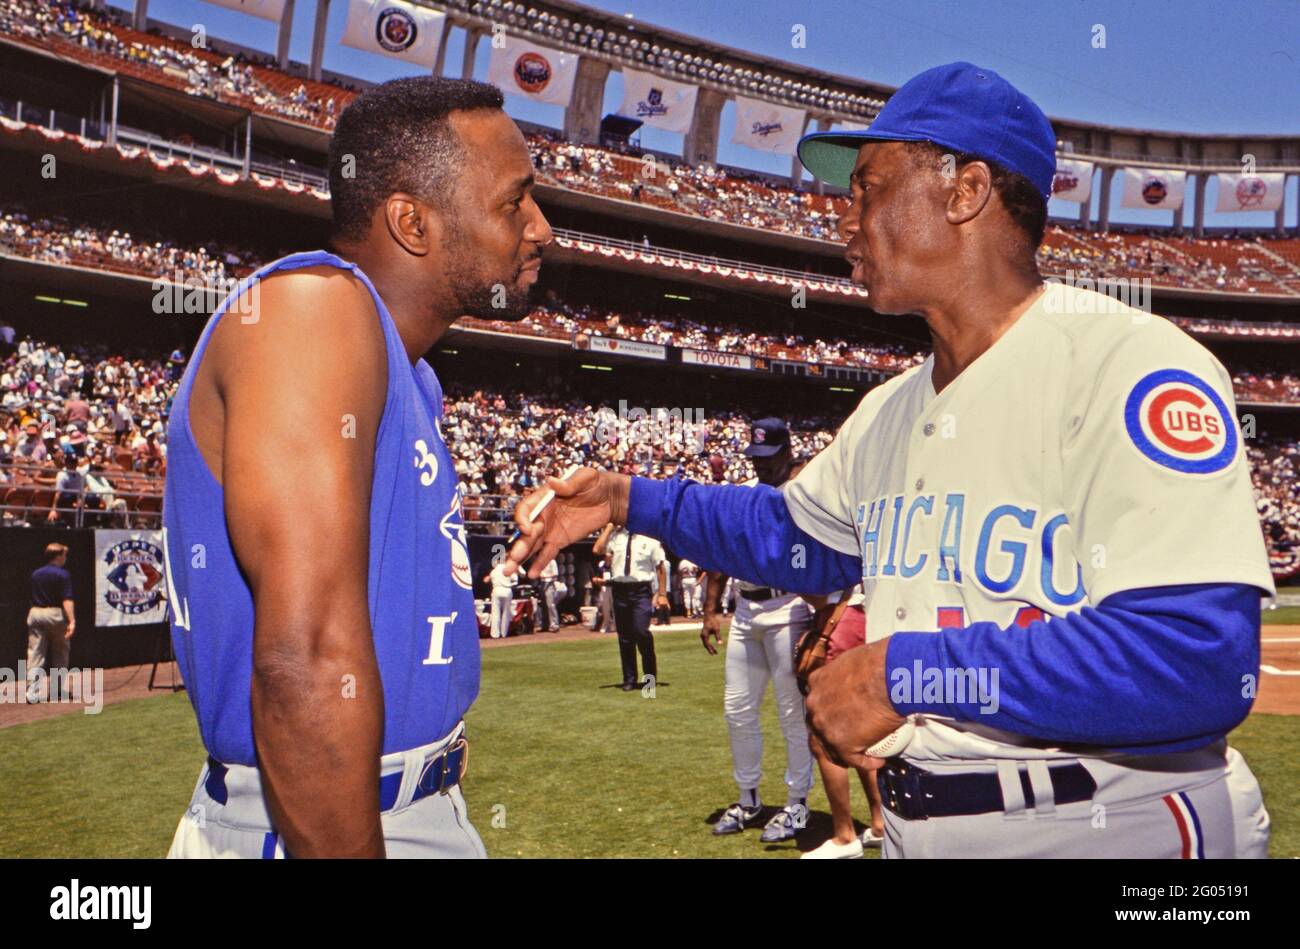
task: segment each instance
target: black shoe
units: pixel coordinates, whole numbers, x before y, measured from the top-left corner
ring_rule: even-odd
[[[637,689],[637,685],[633,682],[624,682],[621,686],[621,690],[626,692],[633,691]]]

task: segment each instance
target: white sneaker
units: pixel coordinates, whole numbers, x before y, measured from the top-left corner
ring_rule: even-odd
[[[864,848],[879,848],[883,846],[884,838],[883,834],[877,835],[869,826],[863,833],[860,838],[860,842]]]
[[[801,855],[801,859],[857,859],[863,857],[863,842],[856,837],[852,842],[845,844],[837,843],[833,838],[826,841],[818,847]]]

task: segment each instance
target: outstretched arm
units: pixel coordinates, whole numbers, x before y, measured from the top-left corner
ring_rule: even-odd
[[[706,569],[800,593],[827,593],[853,586],[860,580],[860,558],[831,548],[797,527],[781,492],[767,486],[702,485],[688,480],[657,481],[584,468],[565,481],[547,479],[557,498],[531,523],[530,512],[543,495],[540,491],[529,495],[516,508],[515,519],[523,538],[511,549],[509,570],[517,570],[536,551],[538,557],[528,572],[533,578],[561,549],[609,522],[627,525],[633,532],[651,536]]]

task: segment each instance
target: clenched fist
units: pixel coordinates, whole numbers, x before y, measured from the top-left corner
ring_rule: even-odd
[[[844,767],[877,768],[885,762],[865,752],[904,723],[905,719],[896,712],[889,700],[886,673],[886,654],[889,643],[886,639],[845,652],[834,661],[815,671],[809,678],[810,691],[805,703],[810,736],[836,763]]]

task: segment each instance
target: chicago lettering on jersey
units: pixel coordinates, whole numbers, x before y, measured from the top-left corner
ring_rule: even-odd
[[[1034,508],[1008,503],[994,504],[978,520],[963,491],[943,495],[888,495],[857,506],[856,520],[864,582],[886,577],[958,585],[973,581],[993,594],[1009,594],[1028,587],[1039,591],[1046,600],[1065,609],[1081,602],[1085,597],[1080,566],[1058,540],[1061,529],[1069,523],[1064,513],[1047,514]],[[1074,583],[1066,583],[1061,579],[1073,563]]]

